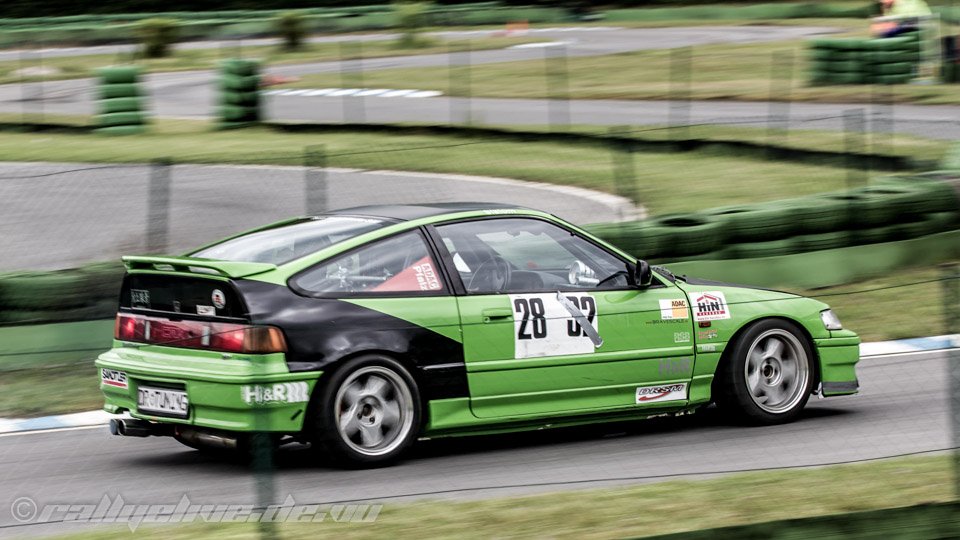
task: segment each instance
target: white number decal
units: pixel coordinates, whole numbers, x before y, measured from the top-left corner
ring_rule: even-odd
[[[514,326],[515,358],[523,358],[593,353],[596,348],[581,326],[558,300],[555,293],[542,294],[510,295],[511,306],[514,312]],[[585,294],[565,294],[566,299],[583,312],[593,329],[598,329],[598,316],[596,302],[592,296]]]

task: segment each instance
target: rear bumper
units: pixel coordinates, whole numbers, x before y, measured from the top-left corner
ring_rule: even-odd
[[[827,396],[848,395],[857,393],[859,388],[855,367],[860,357],[859,343],[861,339],[854,333],[847,330],[831,332],[831,338],[819,339],[815,340],[820,361],[820,377],[823,395]]]
[[[100,387],[105,399],[104,409],[111,413],[129,412],[132,417],[168,424],[181,424],[228,431],[294,433],[302,430],[309,400],[321,372],[289,373],[282,354],[225,357],[221,354],[160,347],[130,348],[116,342],[114,349],[100,355],[96,363],[97,368],[124,372],[126,385],[105,384],[102,377]],[[137,398],[139,386],[181,389],[187,391],[188,413],[187,418],[176,418],[138,411]]]

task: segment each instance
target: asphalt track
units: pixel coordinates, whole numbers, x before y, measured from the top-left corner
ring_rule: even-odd
[[[274,484],[278,502],[290,495],[298,504],[380,500],[386,504],[419,499],[481,498],[711,476],[733,471],[817,465],[938,451],[950,447],[947,357],[943,351],[864,359],[858,367],[861,395],[810,401],[801,420],[782,426],[749,428],[724,424],[712,410],[690,417],[535,432],[517,435],[422,441],[404,463],[381,470],[349,471],[334,469],[300,448],[282,449]],[[175,504],[185,495],[195,504],[256,504],[255,476],[243,465],[211,458],[164,438],[137,439],[112,437],[102,428],[0,436],[0,536],[53,534],[85,530],[92,525],[58,523],[21,526],[10,514],[11,501],[26,496],[38,504],[97,504],[104,495],[139,504]]]
[[[463,175],[328,168],[323,176],[306,176],[304,167],[197,165],[177,165],[171,169],[168,219],[169,241],[165,252],[178,253],[262,225],[319,210],[377,204],[402,204],[464,201],[501,203],[541,209],[578,224],[634,219],[643,215],[627,199],[591,190],[540,183]],[[163,218],[151,211],[150,186],[151,168],[145,165],[0,163],[0,254],[0,270],[69,268],[94,261],[117,260],[122,255],[150,251],[145,242],[149,225],[162,223]],[[312,209],[306,204],[308,191],[322,195],[326,203]]]
[[[307,96],[267,96],[267,117],[276,120],[327,122],[410,122],[536,125],[555,121],[595,125],[646,125],[678,123],[766,126],[768,117],[783,114],[782,108],[766,102],[693,101],[686,112],[667,101],[617,100],[576,100],[571,102],[531,99],[452,98],[438,97],[422,99]],[[609,27],[550,28],[533,30],[532,37],[563,43],[568,56],[577,57],[613,54],[632,51],[725,43],[746,43],[810,38],[832,32],[829,27],[719,26],[711,27],[632,29]],[[786,125],[791,129],[844,130],[843,113],[856,109],[864,110],[868,120],[867,128],[949,140],[960,137],[960,107],[903,105],[874,107],[857,104],[792,103]],[[93,114],[94,81],[90,79],[0,86],[0,113],[31,113]],[[151,112],[162,117],[203,119],[213,114],[215,73],[208,71],[151,74],[145,78],[151,99]],[[270,67],[266,72],[292,76],[345,71],[446,66],[466,62],[467,55],[456,53],[369,59],[362,62],[324,62]],[[478,64],[540,59],[546,54],[542,48],[511,48],[472,52],[468,61]],[[123,52],[127,46],[106,46],[100,47],[45,50],[42,54],[52,56]],[[391,33],[359,36],[333,36],[314,39],[320,41],[392,39]],[[440,32],[439,37],[451,39],[491,33],[490,31]],[[223,42],[181,43],[180,48],[208,48],[229,45]],[[272,40],[250,40],[246,44],[268,44]]]

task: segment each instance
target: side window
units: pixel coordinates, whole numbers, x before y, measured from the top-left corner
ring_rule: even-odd
[[[558,226],[540,220],[519,218],[499,218],[442,225],[436,227],[468,292],[475,293],[546,292],[561,290],[570,291],[621,288],[627,286],[626,263],[616,256]]]
[[[435,262],[429,253],[422,236],[417,232],[410,232],[371,244],[320,264],[297,277],[294,284],[299,288],[313,294],[327,294],[344,293],[348,294],[367,293],[371,294],[404,292],[417,293],[435,293],[444,291],[444,287]]]

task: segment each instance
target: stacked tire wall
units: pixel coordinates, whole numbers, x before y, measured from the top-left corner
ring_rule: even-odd
[[[911,239],[960,228],[960,202],[954,189],[943,179],[960,177],[958,173],[934,173],[910,177],[885,177],[863,188],[758,204],[721,207],[696,213],[667,215],[641,221],[591,225],[587,230],[634,255],[648,260],[675,262],[710,259],[751,259]]]
[[[230,59],[222,62],[220,80],[220,102],[218,110],[218,128],[223,129],[231,129],[251,126],[261,122],[261,109],[259,63],[253,60]]]
[[[103,68],[98,72],[99,76],[97,114],[95,118],[96,132],[111,135],[125,135],[141,133],[146,130],[147,118],[144,112],[145,104],[140,83],[140,69],[134,66],[116,66]]]
[[[813,40],[810,52],[811,67],[810,80],[815,85],[868,84],[901,84],[909,82],[913,77],[920,59],[920,49],[919,32],[908,32],[902,36],[879,39],[823,39]]]
[[[120,263],[104,263],[68,270],[45,272],[25,272],[0,275],[0,324],[25,324],[59,322],[112,318],[116,313],[121,283],[125,270]]]

